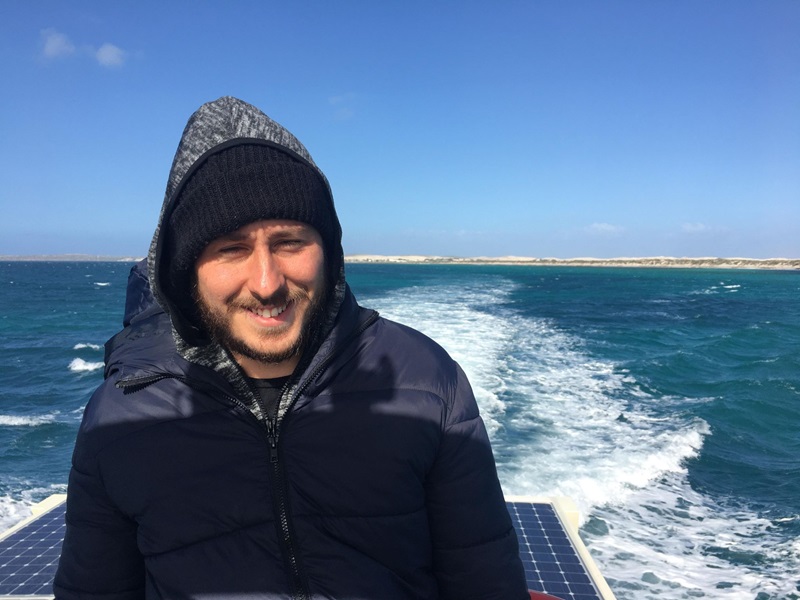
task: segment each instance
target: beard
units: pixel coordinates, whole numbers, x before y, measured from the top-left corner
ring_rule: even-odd
[[[305,289],[297,289],[290,291],[286,288],[282,288],[267,298],[260,300],[253,298],[242,300],[230,299],[227,303],[227,311],[223,313],[214,310],[200,298],[195,285],[195,301],[201,322],[213,340],[234,354],[267,364],[278,364],[303,354],[309,347],[324,319],[329,296],[328,286],[324,285],[318,294],[311,298]],[[255,311],[268,306],[282,306],[289,303],[307,304],[297,336],[289,345],[283,348],[269,349],[270,339],[278,340],[286,331],[282,329],[274,331],[266,329],[260,332],[258,336],[261,347],[257,347],[233,333],[230,323],[231,315],[238,311],[245,310]]]

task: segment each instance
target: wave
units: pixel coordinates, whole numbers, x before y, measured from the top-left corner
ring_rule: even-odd
[[[498,368],[506,377],[514,410],[509,409],[510,420],[504,425],[510,434],[506,440],[517,457],[514,465],[503,474],[507,485],[514,494],[568,495],[574,499],[582,515],[588,515],[599,506],[625,501],[632,490],[646,486],[666,473],[685,472],[684,461],[698,454],[709,426],[700,418],[663,419],[651,411],[653,404],[663,405],[668,399],[657,399],[642,390],[634,378],[610,362],[598,359],[583,351],[581,339],[562,331],[546,320],[512,316],[507,326],[515,332],[512,351],[500,361]]]
[[[70,362],[68,367],[70,371],[75,372],[90,372],[98,370],[104,368],[104,362],[89,362],[84,360],[80,358],[75,358]]]
[[[633,491],[624,504],[611,504],[598,508],[582,532],[592,553],[606,575],[619,600],[661,598],[689,599],[709,595],[737,600],[751,600],[755,598],[792,597],[796,584],[791,582],[800,570],[800,543],[789,541],[778,533],[782,523],[764,518],[749,510],[716,502],[693,489],[684,473],[672,473],[653,485]]]
[[[26,427],[35,427],[40,425],[54,422],[56,418],[57,414],[52,414],[31,416],[11,415],[0,415],[0,426],[10,426],[17,427],[21,426]]]
[[[89,343],[78,343],[72,348],[75,350],[86,349],[97,350],[101,350],[102,346],[97,344]]]
[[[94,282],[94,285],[98,287],[107,287],[113,285],[109,282]]]
[[[741,284],[732,284],[720,281],[718,285],[712,285],[704,289],[695,291],[688,293],[691,295],[706,295],[717,294],[725,292],[730,293],[735,293],[741,290]]]

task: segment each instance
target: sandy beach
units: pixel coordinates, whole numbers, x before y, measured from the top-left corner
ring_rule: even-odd
[[[800,259],[775,258],[763,259],[703,257],[625,257],[608,259],[588,258],[541,258],[510,256],[500,257],[472,257],[468,258],[436,256],[404,255],[389,256],[385,255],[367,255],[362,254],[345,256],[345,262],[352,263],[451,264],[492,265],[564,266],[589,267],[649,267],[678,268],[716,268],[749,269],[800,270]]]

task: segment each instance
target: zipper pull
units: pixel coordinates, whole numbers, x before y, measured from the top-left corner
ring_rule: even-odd
[[[269,457],[271,463],[276,463],[278,459],[277,437],[276,430],[277,425],[276,418],[269,417],[266,421],[267,433],[269,448]]]
[[[116,382],[115,387],[122,389],[125,394],[127,394],[142,390],[152,384],[164,379],[171,377],[169,374],[156,374],[154,375],[128,379],[122,379]]]

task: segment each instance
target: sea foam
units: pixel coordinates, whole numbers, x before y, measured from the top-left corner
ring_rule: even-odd
[[[102,349],[102,346],[97,344],[89,343],[78,343],[72,348],[75,350],[85,349],[98,350]]]
[[[90,372],[101,369],[105,366],[103,362],[91,362],[84,360],[80,358],[75,358],[70,362],[68,367],[70,371],[79,373],[84,372]]]
[[[25,427],[35,427],[44,424],[53,422],[56,418],[56,414],[48,414],[46,415],[23,416],[19,415],[0,415],[0,426]]]
[[[624,503],[609,504],[596,509],[583,533],[595,558],[608,578],[619,600],[664,597],[683,599],[704,596],[703,590],[718,590],[718,597],[737,600],[754,600],[762,592],[770,597],[790,597],[795,588],[792,579],[800,570],[800,549],[780,538],[776,531],[776,523],[747,510],[715,502],[691,488],[685,473],[670,473],[648,487],[632,490]],[[763,570],[760,565],[771,565]]]
[[[45,487],[30,487],[18,493],[12,495],[8,494],[0,496],[0,532],[4,531],[26,518],[32,515],[31,508],[40,501],[53,494],[61,494],[66,492],[66,485],[62,484],[55,484]]]

